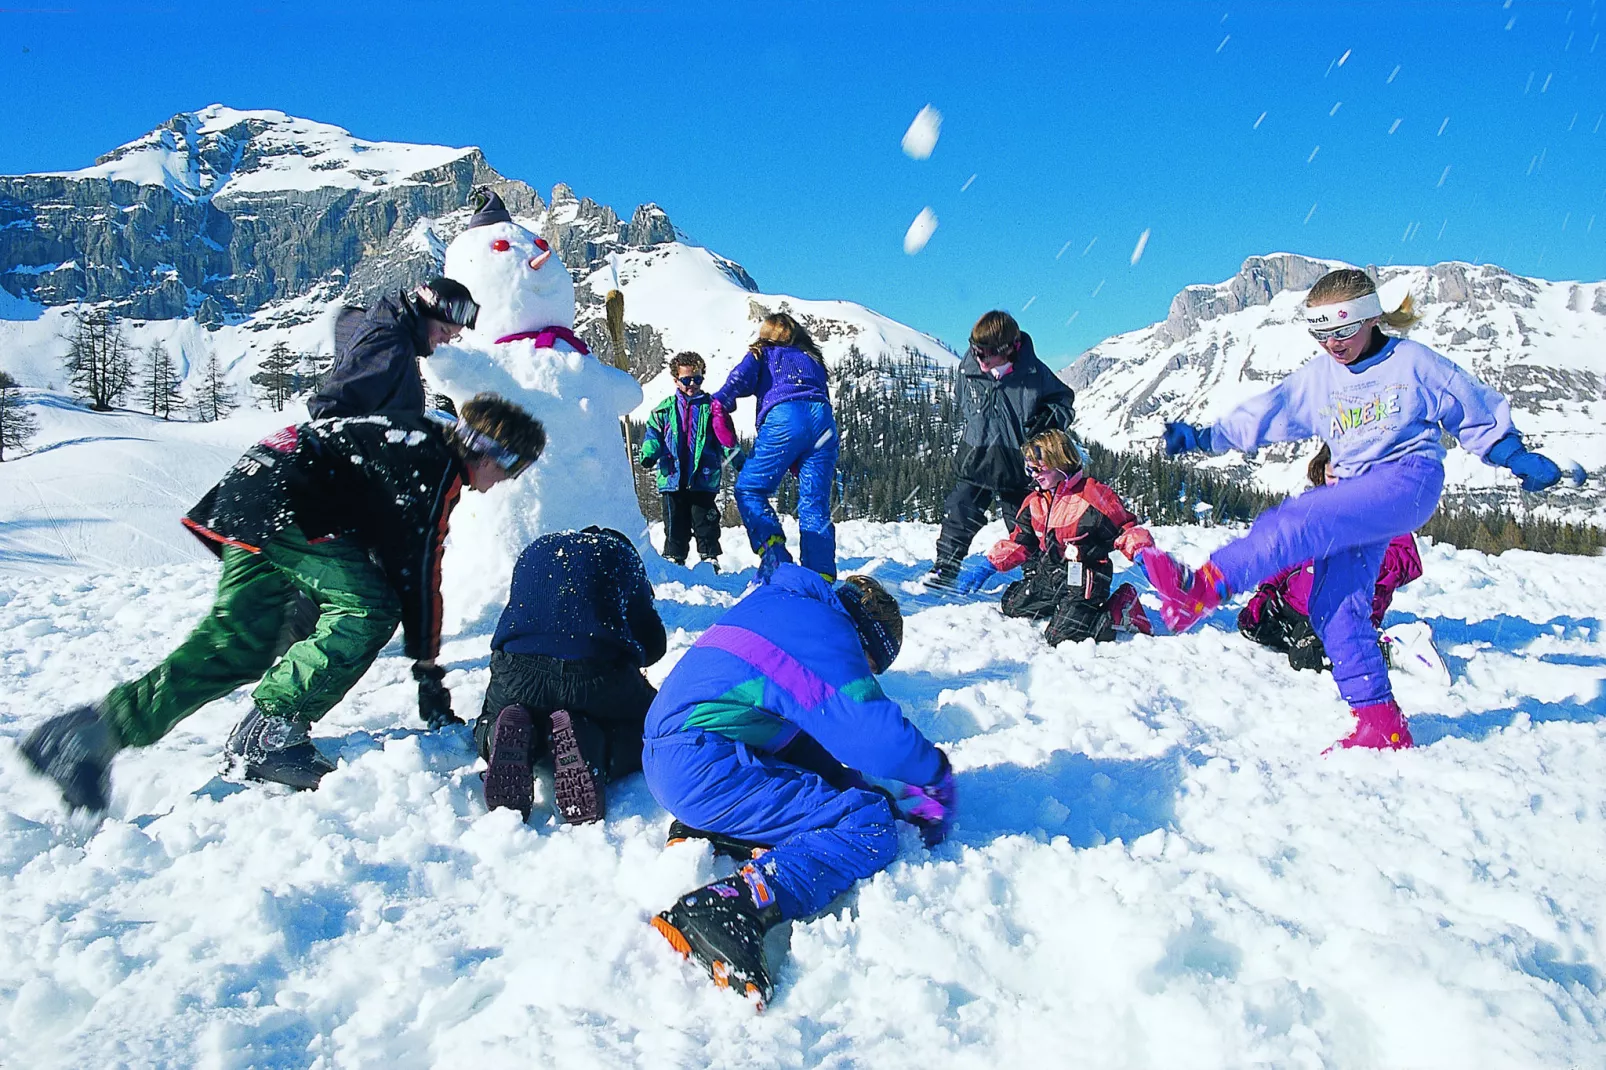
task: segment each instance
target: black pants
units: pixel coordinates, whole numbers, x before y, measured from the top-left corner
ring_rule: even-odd
[[[491,678],[474,735],[481,757],[489,758],[490,741],[498,713],[508,704],[522,704],[531,711],[535,728],[531,754],[532,762],[551,761],[551,714],[559,709],[569,711],[581,751],[590,767],[610,782],[640,770],[644,719],[657,692],[636,667],[588,659],[566,660],[546,656],[493,651],[490,662]]]
[[[1098,643],[1115,639],[1114,625],[1107,608],[1111,588],[1113,569],[1106,563],[1103,568],[1095,565],[1085,567],[1083,583],[1073,589],[1067,584],[1066,564],[1042,561],[1037,568],[1004,590],[999,608],[1005,616],[1048,621],[1044,637],[1050,645],[1092,638]]]
[[[1273,597],[1266,602],[1255,626],[1239,629],[1248,638],[1271,649],[1286,653],[1293,668],[1320,671],[1328,669],[1329,665],[1321,639],[1316,634],[1308,617],[1289,606],[1279,597]]]
[[[683,564],[689,552],[691,537],[695,535],[701,559],[711,561],[721,554],[720,527],[720,516],[714,491],[681,490],[662,494],[662,500],[665,529],[663,556],[674,563]]]
[[[944,502],[944,514],[938,539],[935,570],[950,575],[956,574],[976,534],[987,522],[987,511],[995,496],[1003,508],[1008,529],[1013,533],[1016,517],[1028,491],[1023,490],[1000,490],[960,480]]]

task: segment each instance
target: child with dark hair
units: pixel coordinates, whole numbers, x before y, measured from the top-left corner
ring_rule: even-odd
[[[1092,638],[1099,643],[1113,639],[1118,631],[1152,634],[1152,626],[1133,586],[1125,583],[1112,592],[1113,566],[1110,555],[1118,550],[1134,561],[1141,550],[1154,545],[1151,537],[1110,488],[1086,476],[1079,450],[1066,432],[1055,429],[1037,434],[1021,448],[1025,472],[1035,485],[1020,508],[1012,534],[995,544],[985,559],[961,570],[957,588],[966,594],[977,590],[989,575],[1023,566],[1024,577],[1004,590],[1000,608],[1004,615],[1048,622],[1044,636],[1050,645]]]
[[[20,748],[28,764],[57,783],[70,807],[106,809],[110,763],[120,750],[151,745],[198,708],[256,680],[252,709],[229,736],[224,750],[243,777],[310,790],[334,767],[311,742],[309,729],[357,683],[400,624],[418,688],[420,716],[431,729],[457,723],[436,657],[440,648],[440,568],[449,517],[464,487],[483,492],[519,474],[540,456],[547,440],[541,422],[506,399],[482,393],[464,405],[462,417],[384,415],[317,421],[283,429],[252,447],[182,520],[222,560],[215,606],[177,650],[139,679],[119,685],[99,701],[53,718],[27,735]],[[275,645],[293,591],[304,592],[319,605],[316,628],[278,657]]]
[[[767,315],[760,325],[757,339],[720,389],[713,394],[714,418],[722,446],[735,446],[735,436],[728,419],[740,397],[757,397],[757,442],[736,481],[735,498],[753,550],[760,554],[759,579],[767,579],[779,563],[792,561],[779,519],[770,501],[788,470],[795,471],[799,480],[798,517],[801,536],[800,563],[829,580],[835,579],[835,532],[830,502],[840,444],[828,391],[828,378],[822,354],[803,326],[785,312]]]
[[[1288,567],[1260,584],[1237,618],[1239,630],[1247,637],[1260,644],[1287,654],[1292,668],[1322,670],[1328,667],[1326,651],[1310,620],[1309,603],[1314,579],[1315,561],[1307,561]],[[1413,535],[1404,533],[1391,540],[1386,549],[1373,592],[1370,617],[1373,628],[1379,628],[1396,590],[1422,575],[1422,566]],[[1331,450],[1325,443],[1307,466],[1307,477],[1313,488],[1338,482],[1330,467]],[[1385,636],[1383,648],[1386,660],[1391,661],[1392,645]]]
[[[716,498],[725,464],[736,448],[721,444],[713,427],[711,396],[702,390],[707,368],[702,355],[687,351],[672,356],[667,363],[674,382],[674,392],[650,412],[637,461],[643,469],[657,469],[656,485],[662,499],[665,532],[662,555],[674,564],[685,565],[694,533],[701,559],[719,572],[720,520]]]
[[[958,452],[954,461],[955,485],[945,502],[934,567],[926,581],[931,587],[952,589],[975,534],[986,524],[987,510],[995,497],[1000,503],[1010,530],[1032,485],[1023,472],[1019,451],[1032,436],[1049,429],[1069,430],[1074,416],[1074,393],[1037,358],[1031,338],[1006,311],[994,310],[983,315],[972,328],[969,348],[957,370],[957,398],[963,422]]]

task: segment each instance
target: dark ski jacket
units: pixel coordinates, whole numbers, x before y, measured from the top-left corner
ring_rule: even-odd
[[[718,443],[711,429],[711,396],[701,392],[683,403],[678,390],[653,409],[648,418],[638,459],[642,467],[657,469],[656,485],[659,493],[673,493],[681,490],[718,491],[725,461],[735,448],[727,449]],[[688,408],[691,414],[688,428],[685,418]]]
[[[652,589],[639,556],[629,543],[605,533],[565,531],[542,535],[525,548],[514,567],[509,600],[492,638],[491,649],[507,653],[541,655],[567,660],[593,659],[638,668],[660,661],[667,649],[666,630],[655,608]]]
[[[1074,393],[1037,358],[1030,335],[1021,332],[1021,347],[1014,359],[1012,372],[998,380],[980,368],[973,355],[967,354],[960,363],[957,375],[958,402],[964,423],[953,475],[957,479],[993,489],[1023,493],[1033,487],[1025,473],[1020,449],[1033,435],[1052,428],[1069,430],[1074,418]]]
[[[426,408],[426,393],[417,358],[427,354],[427,326],[404,291],[379,300],[352,329],[349,321],[336,320],[337,346],[336,363],[327,382],[308,402],[308,413],[314,420],[375,414],[422,415]],[[343,348],[339,342],[349,329],[349,340]]]
[[[310,541],[345,538],[374,555],[401,603],[406,656],[417,660],[432,659],[439,653],[441,612],[440,565],[449,516],[464,486],[466,471],[442,426],[423,416],[375,416],[319,421],[286,428],[252,446],[183,518],[185,526],[219,556],[225,543],[255,553],[277,534],[294,525]]]

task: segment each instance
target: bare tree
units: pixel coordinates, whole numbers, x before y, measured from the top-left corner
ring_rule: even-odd
[[[75,323],[65,363],[71,386],[97,411],[109,411],[133,385],[134,375],[132,356],[121,326],[109,312],[103,309],[86,308],[73,315]]]
[[[202,372],[201,382],[192,397],[191,406],[198,419],[204,422],[216,421],[228,415],[238,407],[234,390],[228,386],[224,378],[222,369],[215,353],[210,353]]]
[[[182,409],[183,401],[175,365],[164,343],[158,341],[153,343],[145,350],[143,364],[144,377],[141,386],[140,402],[148,407],[151,415],[160,417],[165,420],[170,419],[175,409]]]
[[[21,450],[37,431],[37,423],[34,417],[23,408],[16,393],[19,384],[12,376],[0,370],[0,462],[5,461],[5,451],[8,447],[14,451]]]

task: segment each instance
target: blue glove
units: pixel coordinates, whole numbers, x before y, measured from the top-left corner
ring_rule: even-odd
[[[1490,448],[1485,458],[1488,462],[1508,469],[1520,478],[1523,490],[1530,492],[1539,492],[1550,488],[1560,481],[1562,474],[1558,465],[1550,459],[1540,454],[1528,451],[1523,445],[1520,436],[1513,432],[1503,437]]]
[[[1189,452],[1211,452],[1212,434],[1210,427],[1198,428],[1184,422],[1167,422],[1165,425],[1164,446],[1167,457]]]
[[[956,590],[963,594],[972,594],[979,590],[986,580],[991,577],[996,570],[992,564],[985,557],[980,560],[967,564],[959,572],[956,581]]]
[[[755,581],[759,584],[767,584],[780,564],[792,562],[792,557],[786,548],[783,536],[773,536],[762,549]]]

